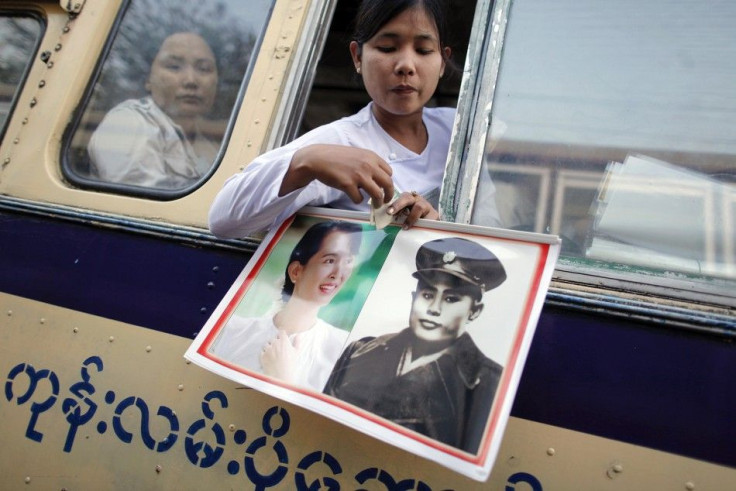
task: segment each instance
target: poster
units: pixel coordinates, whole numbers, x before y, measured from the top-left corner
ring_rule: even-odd
[[[423,220],[407,231],[395,224],[379,230],[362,213],[314,209],[297,215],[269,233],[185,354],[187,359],[219,375],[314,412],[482,482],[488,477],[500,444],[529,347],[559,251],[558,237]]]

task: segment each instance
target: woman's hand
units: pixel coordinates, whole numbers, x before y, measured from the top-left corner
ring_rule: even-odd
[[[387,210],[390,215],[397,215],[401,213],[407,215],[403,225],[405,229],[412,227],[418,219],[423,218],[435,220],[439,220],[439,214],[429,202],[423,197],[414,191],[402,193],[391,205]]]
[[[263,373],[267,375],[284,381],[290,383],[295,383],[297,379],[296,369],[296,365],[299,353],[299,348],[298,335],[293,345],[288,336],[284,331],[279,331],[276,337],[264,345],[262,352],[260,356],[260,361],[263,368]]]
[[[360,203],[364,199],[360,191],[362,189],[373,199],[387,203],[393,198],[394,192],[391,167],[373,151],[353,147],[338,145],[316,144],[304,147],[295,152],[290,165],[280,187],[279,195],[283,196],[310,183],[316,179],[328,186],[341,190],[355,203]]]

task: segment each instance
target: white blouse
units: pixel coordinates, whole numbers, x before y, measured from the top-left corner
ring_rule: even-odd
[[[278,191],[295,152],[305,146],[318,143],[344,145],[372,150],[392,167],[394,187],[399,191],[415,191],[423,195],[436,207],[448,152],[455,112],[454,108],[424,108],[423,118],[428,134],[428,144],[420,155],[411,151],[392,138],[379,124],[372,113],[371,103],[356,114],[317,128],[284,146],[265,153],[249,164],[243,172],[229,178],[215,199],[209,214],[209,229],[219,237],[239,238],[269,229],[305,206],[329,206],[342,209],[368,211],[367,195],[362,203],[356,205],[347,195],[316,180],[302,188],[279,198]]]
[[[181,128],[157,106],[150,96],[140,99],[133,99],[122,102],[108,112],[91,137],[88,149],[91,162],[100,179],[104,181],[163,189],[181,189],[197,182],[211,167],[217,154],[218,147],[198,131],[192,143],[185,137]]]
[[[292,343],[298,336],[300,349],[296,367],[297,378],[296,384],[321,392],[346,342],[348,333],[325,322],[318,318],[314,326],[306,331],[288,336]],[[265,344],[275,338],[279,329],[274,325],[272,317],[250,318],[232,316],[211,349],[211,353],[221,358],[244,368],[260,372],[263,370],[260,361],[260,355]]]

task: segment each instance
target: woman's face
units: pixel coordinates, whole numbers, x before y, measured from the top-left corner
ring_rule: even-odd
[[[203,38],[193,33],[178,33],[168,37],[163,43],[153,62],[146,86],[158,106],[174,120],[189,119],[203,115],[211,109],[216,95],[218,76],[214,54]]]
[[[369,40],[364,44],[360,53],[357,42],[353,41],[349,47],[357,70],[361,73],[367,91],[374,102],[376,110],[396,116],[410,115],[421,111],[434,92],[445,68],[443,54],[435,24],[421,6],[406,10],[388,22]],[[445,48],[445,54],[449,57],[449,48]]]
[[[350,276],[354,266],[354,256],[351,249],[351,242],[349,233],[334,231],[325,236],[317,253],[311,257],[304,266],[296,260],[289,265],[289,273],[294,286],[293,296],[308,301],[323,305],[330,302]]]

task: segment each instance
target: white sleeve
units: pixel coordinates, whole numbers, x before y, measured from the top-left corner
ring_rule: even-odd
[[[209,212],[209,228],[215,236],[226,238],[241,238],[270,228],[305,206],[319,206],[328,204],[338,199],[341,192],[314,180],[308,185],[281,197],[277,194],[295,152],[301,147],[315,143],[347,144],[336,129],[318,128],[285,146],[270,151],[258,157],[247,166],[244,171],[229,178],[214,200]]]

